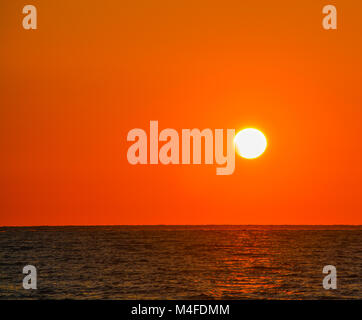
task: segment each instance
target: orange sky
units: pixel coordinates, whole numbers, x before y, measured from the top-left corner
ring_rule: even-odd
[[[165,224],[362,224],[361,162],[362,158],[361,126],[362,112],[362,1],[279,0],[273,1],[207,0],[99,1],[13,0],[0,3],[0,189],[0,225]],[[148,130],[149,120],[158,120],[160,129],[169,128],[234,128],[257,127],[266,134],[269,144],[265,154],[256,160],[246,160],[237,156],[235,173],[229,176],[217,176],[213,165],[130,166],[126,157],[129,144],[126,139],[128,131],[137,127]],[[338,11],[338,31],[322,30],[322,6],[335,3]],[[27,31],[22,28],[22,6],[32,4],[38,7],[38,30]]]

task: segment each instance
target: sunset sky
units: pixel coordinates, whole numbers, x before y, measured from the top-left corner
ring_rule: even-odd
[[[295,1],[185,0],[181,1],[149,0],[61,1],[57,0],[27,1],[12,0],[0,2],[0,226],[19,225],[216,224],[362,224],[362,88],[362,1],[305,0]],[[160,129],[175,128],[180,132],[184,128],[231,128],[237,131],[247,127],[259,128],[268,139],[268,147],[260,158],[249,160],[236,156],[235,173],[226,177],[215,175],[215,165],[130,165],[127,160],[127,133],[135,127],[148,131],[150,120],[158,120]],[[322,27],[322,7],[327,4],[335,4],[338,11],[338,29],[326,31]],[[22,26],[24,4],[34,4],[38,10],[38,30],[24,30]]]

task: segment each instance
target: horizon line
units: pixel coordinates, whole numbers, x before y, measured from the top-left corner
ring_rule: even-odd
[[[129,226],[132,227],[142,226],[143,227],[147,226],[151,227],[164,226],[314,226],[331,227],[335,226],[356,227],[362,226],[362,224],[88,224],[90,225],[84,224],[68,224],[64,225],[1,225],[0,228],[13,227],[95,227],[99,226],[106,227],[125,227]]]

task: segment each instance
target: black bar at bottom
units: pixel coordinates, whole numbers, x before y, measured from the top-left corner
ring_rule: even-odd
[[[256,318],[262,315],[274,315],[292,319],[296,316],[301,317],[307,317],[319,315],[324,317],[344,317],[350,314],[359,315],[362,305],[362,300],[332,300],[306,301],[284,300],[280,301],[268,300],[219,300],[215,301],[203,300],[129,300],[125,301],[103,300],[37,300],[33,301],[27,300],[10,300],[8,301],[0,301],[0,309],[2,313],[16,318],[20,316],[51,316],[55,315],[65,319],[78,314],[83,318],[90,316],[105,319],[115,316],[119,319],[182,319],[186,318],[203,319],[241,319],[251,315]]]

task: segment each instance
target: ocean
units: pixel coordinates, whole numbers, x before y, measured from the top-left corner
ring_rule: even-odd
[[[362,226],[154,226],[77,226],[71,227],[0,227],[0,299],[362,299]],[[25,276],[22,272],[25,265],[34,265],[37,269],[37,290],[24,290],[22,283]],[[337,289],[324,289],[322,283],[325,276],[322,272],[324,265],[334,265],[337,270]]]

